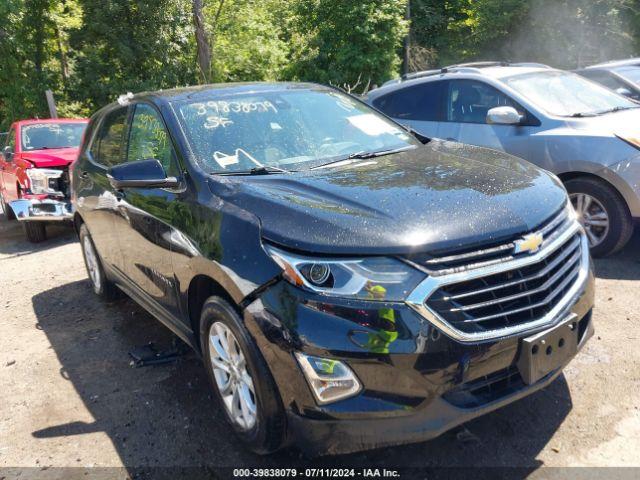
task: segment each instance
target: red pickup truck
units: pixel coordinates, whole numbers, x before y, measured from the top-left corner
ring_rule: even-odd
[[[40,242],[46,239],[46,222],[72,220],[72,213],[69,194],[69,167],[77,158],[82,138],[88,119],[36,119],[15,122],[11,127],[0,157],[0,203],[6,219],[17,219],[22,222],[27,239],[32,242]]]

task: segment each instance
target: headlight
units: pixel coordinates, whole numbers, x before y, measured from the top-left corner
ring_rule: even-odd
[[[410,292],[425,278],[425,274],[410,266],[396,259],[388,257],[334,258],[312,257],[289,253],[272,246],[265,246],[266,250],[274,260],[283,270],[283,277],[293,284],[309,290],[329,296],[392,301],[403,301]]]
[[[30,181],[30,191],[34,194],[52,194],[61,193],[59,190],[58,180],[61,176],[63,172],[62,170],[45,169],[37,168],[32,168],[25,170]]]
[[[624,141],[632,146],[637,149],[640,149],[640,136],[636,135],[622,134],[615,134],[617,137]]]

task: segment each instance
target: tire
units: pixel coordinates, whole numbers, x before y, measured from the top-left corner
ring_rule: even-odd
[[[283,443],[285,431],[285,417],[279,392],[263,357],[257,346],[244,326],[241,318],[233,306],[222,297],[212,296],[206,300],[203,306],[200,323],[200,337],[204,363],[219,408],[236,434],[247,447],[258,454],[266,454],[277,450]],[[242,373],[248,373],[253,387],[252,391],[245,388],[244,392],[251,391],[255,407],[255,423],[249,427],[240,425],[233,417],[223,398],[223,394],[216,378],[212,356],[219,356],[217,352],[221,345],[214,347],[215,339],[210,341],[210,334],[216,334],[216,328],[228,329],[232,334],[245,360],[246,370]],[[231,380],[233,376],[215,368],[218,375],[226,376]],[[243,381],[238,381],[239,389],[246,386]]]
[[[603,209],[608,219],[608,228],[589,226],[590,220],[584,217],[581,211],[578,211],[579,220],[584,225],[589,237],[591,254],[595,257],[601,257],[613,254],[623,248],[629,240],[633,232],[633,220],[625,201],[616,190],[602,181],[593,178],[581,177],[565,181],[565,185],[575,208],[581,197],[586,198],[591,196],[591,212],[597,212],[590,218],[595,218],[599,211]],[[592,243],[592,238],[599,236],[599,243]],[[583,201],[583,205],[590,202]]]
[[[121,293],[117,286],[107,278],[102,263],[86,225],[82,224],[79,230],[79,237],[85,265],[89,279],[94,293],[104,300],[109,301],[119,298]]]
[[[12,210],[5,202],[2,194],[0,192],[0,209],[1,207],[3,213],[2,218],[4,221],[15,220],[15,215]]]
[[[37,221],[23,221],[23,227],[27,240],[32,243],[41,243],[47,239],[46,226],[43,222]]]

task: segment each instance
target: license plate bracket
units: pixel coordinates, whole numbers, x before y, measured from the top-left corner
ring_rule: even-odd
[[[577,353],[578,341],[578,323],[576,314],[572,314],[560,323],[550,329],[525,338],[521,339],[520,350],[517,366],[524,382],[528,384],[533,384],[551,372],[560,367]]]

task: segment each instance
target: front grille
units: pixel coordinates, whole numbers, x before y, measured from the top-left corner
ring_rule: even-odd
[[[569,209],[564,210],[534,233],[543,233],[544,240],[539,251],[533,254],[528,252],[514,253],[515,240],[507,245],[511,245],[510,249],[497,246],[481,250],[432,259],[428,264],[430,268],[437,267],[423,283],[409,296],[408,303],[455,338],[463,340],[477,340],[494,338],[549,324],[567,307],[571,296],[576,293],[576,285],[585,273],[584,235],[569,214]]]
[[[559,299],[564,296],[576,280],[581,268],[581,257],[580,234],[577,233],[559,248],[537,263],[520,268],[507,270],[500,273],[441,287],[428,298],[427,306],[456,328],[466,333],[498,329],[529,322],[542,317],[550,311]]]

